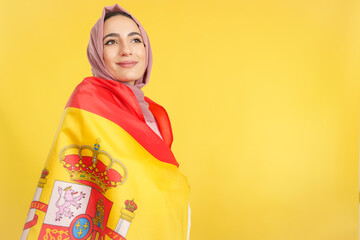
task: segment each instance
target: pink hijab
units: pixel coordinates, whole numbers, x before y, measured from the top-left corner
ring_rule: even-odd
[[[104,79],[108,79],[117,81],[109,72],[106,68],[103,58],[103,32],[104,20],[106,13],[111,12],[124,12],[130,15],[138,26],[145,46],[146,52],[146,69],[143,76],[140,79],[136,80],[134,85],[130,84],[126,82],[120,82],[129,87],[132,91],[136,97],[138,101],[145,119],[148,122],[155,122],[155,120],[151,112],[150,112],[148,103],[144,100],[144,94],[141,88],[146,85],[149,81],[150,74],[152,65],[152,53],[150,43],[147,34],[142,26],[136,18],[127,11],[118,5],[116,3],[115,5],[104,7],[101,18],[96,22],[92,29],[90,33],[90,38],[89,43],[87,49],[87,56],[89,61],[92,68],[92,72],[94,76]]]

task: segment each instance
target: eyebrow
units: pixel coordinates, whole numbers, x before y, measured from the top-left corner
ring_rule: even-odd
[[[110,33],[108,34],[102,39],[105,40],[105,38],[110,37],[120,37],[120,34],[116,33]],[[128,34],[128,36],[132,36],[137,35],[141,36],[140,33],[136,32],[132,32]]]

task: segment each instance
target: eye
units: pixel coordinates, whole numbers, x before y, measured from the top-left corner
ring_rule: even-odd
[[[107,45],[112,45],[116,43],[116,41],[114,40],[109,40],[104,44]]]
[[[141,43],[142,43],[142,40],[140,38],[136,38],[134,39],[130,42]]]

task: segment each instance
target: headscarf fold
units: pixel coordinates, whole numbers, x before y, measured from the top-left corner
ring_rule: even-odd
[[[89,43],[87,49],[87,56],[89,61],[92,68],[91,70],[94,76],[99,78],[113,80],[118,81],[110,73],[106,68],[103,57],[103,35],[104,19],[106,14],[110,12],[124,12],[130,15],[138,26],[145,46],[146,54],[146,68],[143,76],[139,79],[135,81],[134,85],[130,84],[126,82],[120,82],[129,87],[132,91],[137,99],[143,114],[146,122],[155,122],[155,120],[151,112],[150,112],[148,103],[144,100],[144,94],[141,88],[146,85],[149,81],[150,74],[152,65],[152,53],[150,44],[148,36],[144,29],[140,23],[136,18],[123,8],[116,4],[115,5],[104,7],[101,18],[96,22],[92,29],[90,33],[90,38]]]

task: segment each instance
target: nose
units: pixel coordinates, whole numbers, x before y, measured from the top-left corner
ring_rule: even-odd
[[[119,51],[121,56],[127,56],[132,54],[131,48],[130,44],[126,43],[127,42],[122,42],[121,47],[120,45]]]

